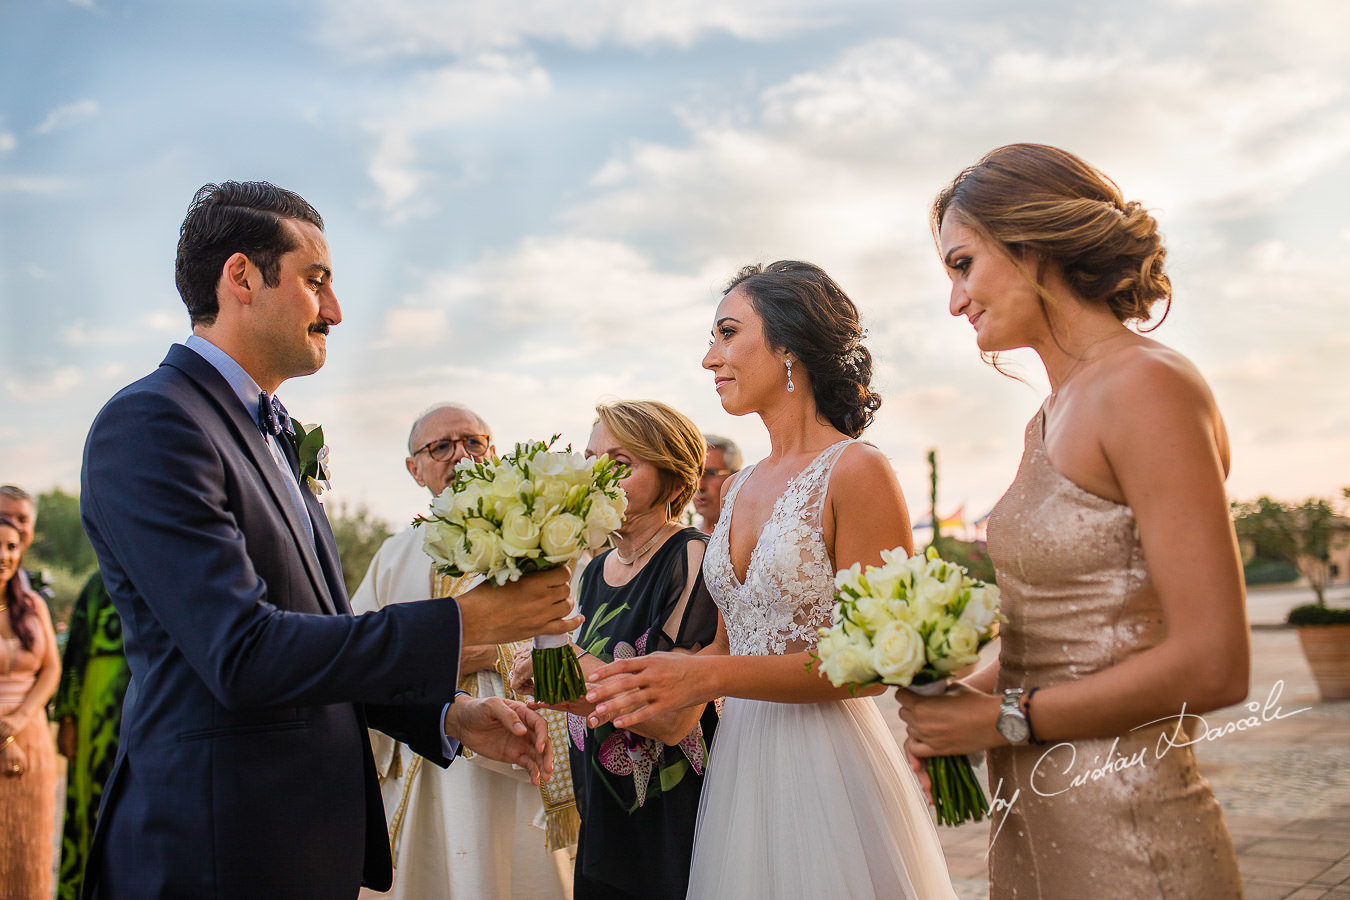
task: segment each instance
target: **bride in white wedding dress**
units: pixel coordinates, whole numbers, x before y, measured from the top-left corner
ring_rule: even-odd
[[[786,261],[744,268],[727,288],[716,314],[712,343],[702,365],[713,372],[722,406],[733,415],[760,414],[770,435],[770,456],[726,482],[723,510],[705,556],[704,575],[722,616],[716,641],[696,656],[656,653],[610,664],[594,673],[588,699],[597,704],[592,723],[611,721],[623,728],[665,711],[687,708],[692,721],[706,701],[726,696],[699,809],[688,897],[693,898],[954,898],[939,840],[922,791],[871,698],[835,688],[817,673],[809,653],[832,614],[835,571],[855,563],[879,563],[881,549],[913,546],[907,510],[891,465],[877,448],[857,440],[881,401],[869,388],[871,365],[853,303],[821,269],[806,263]]]

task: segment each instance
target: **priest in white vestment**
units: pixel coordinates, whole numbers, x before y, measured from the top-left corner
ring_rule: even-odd
[[[362,890],[362,898],[392,897],[408,900],[436,898],[571,898],[572,866],[569,844],[575,844],[577,816],[565,763],[542,788],[532,785],[524,769],[470,754],[442,770],[382,733],[370,732],[385,806],[394,865],[393,887],[388,895]],[[391,537],[381,546],[351,601],[357,615],[397,603],[463,593],[476,581],[437,575],[422,548],[422,527],[414,526]],[[445,487],[457,462],[466,456],[480,459],[492,452],[492,433],[480,416],[458,405],[443,404],[424,412],[411,429],[407,471],[435,496]],[[506,695],[514,650],[520,645],[463,647],[460,688],[480,697]],[[554,751],[567,761],[565,720],[559,719]]]

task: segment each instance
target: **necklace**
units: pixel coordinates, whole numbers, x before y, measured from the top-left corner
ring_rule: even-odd
[[[626,558],[621,554],[616,546],[613,552],[618,561],[625,565],[630,566],[645,555],[657,542],[659,538],[663,535],[669,522],[666,522],[655,532],[651,538],[630,557]]]

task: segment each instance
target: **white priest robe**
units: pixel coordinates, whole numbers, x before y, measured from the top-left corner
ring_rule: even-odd
[[[428,763],[386,735],[370,731],[385,806],[394,865],[393,887],[388,895],[362,890],[362,898],[392,897],[407,900],[435,898],[571,898],[573,865],[567,849],[546,851],[545,813],[540,793],[522,769],[476,755],[456,760],[447,770]],[[360,587],[350,600],[357,615],[393,604],[429,598],[436,577],[430,559],[422,550],[422,527],[416,526],[390,537],[377,552]],[[478,697],[504,696],[502,679],[496,671],[477,672]]]

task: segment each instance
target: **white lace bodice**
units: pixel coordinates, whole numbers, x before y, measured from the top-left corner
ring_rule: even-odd
[[[852,440],[843,440],[825,449],[788,483],[766,522],[751,553],[744,584],[737,581],[730,556],[729,533],[736,496],[754,469],[753,465],[735,477],[726,497],[724,507],[705,554],[704,573],[706,583],[724,619],[732,655],[780,655],[812,649],[818,641],[817,630],[830,624],[834,602],[835,572],[824,539],[822,515],[829,479],[835,461]]]

